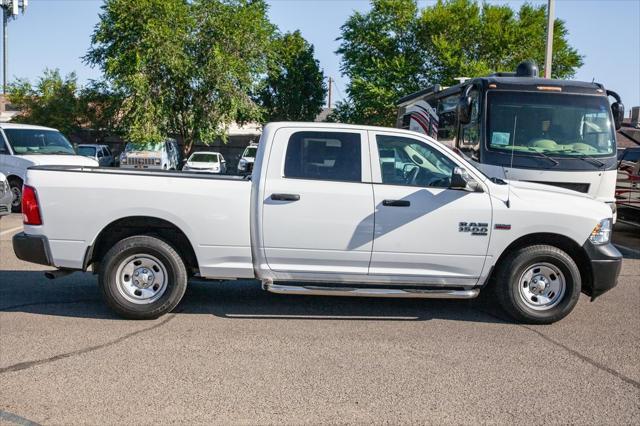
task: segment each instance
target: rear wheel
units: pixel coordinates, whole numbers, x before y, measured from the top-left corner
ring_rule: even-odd
[[[555,322],[563,318],[571,312],[577,303],[581,290],[581,278],[579,270],[573,259],[565,252],[557,247],[546,245],[535,245],[521,248],[508,255],[498,266],[495,285],[497,299],[506,312],[517,321],[534,324],[547,324]]]
[[[150,236],[134,236],[122,240],[115,244],[107,253],[101,263],[99,278],[99,283],[103,296],[110,307],[123,317],[133,319],[154,319],[174,309],[183,297],[187,284],[187,274],[185,266],[180,256],[172,246],[157,238]]]
[[[13,195],[13,199],[11,205],[11,211],[14,213],[21,213],[22,190],[23,184],[22,180],[15,178],[9,180],[10,188]]]

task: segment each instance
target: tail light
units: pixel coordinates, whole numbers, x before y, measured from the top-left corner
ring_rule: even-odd
[[[23,221],[25,225],[42,225],[42,221],[41,217],[36,190],[30,186],[24,185],[23,189],[22,200],[22,205]]]

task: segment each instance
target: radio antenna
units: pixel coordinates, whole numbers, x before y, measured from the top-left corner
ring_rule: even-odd
[[[517,126],[517,116],[518,118],[517,112],[514,119],[513,136],[513,141],[511,145],[511,151],[510,166],[509,173],[513,168],[514,153],[515,145],[515,141]],[[510,197],[511,177],[509,176],[507,180],[508,184],[508,190],[507,199],[505,203],[508,209],[509,207],[510,209]]]

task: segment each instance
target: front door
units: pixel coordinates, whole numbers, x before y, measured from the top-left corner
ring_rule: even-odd
[[[412,281],[416,280],[437,285],[474,285],[480,277],[486,256],[491,228],[491,203],[488,193],[449,189],[451,173],[457,165],[453,157],[417,138],[396,135],[392,133],[370,132],[375,206],[375,232],[370,271],[371,275],[389,276],[393,279]]]
[[[362,131],[336,129],[331,131],[310,129],[306,130],[281,128],[275,134],[270,153],[265,153],[269,157],[263,208],[263,242],[267,262],[271,270],[293,276],[299,273],[328,274],[367,274],[369,265],[373,236],[374,212],[367,133]]]

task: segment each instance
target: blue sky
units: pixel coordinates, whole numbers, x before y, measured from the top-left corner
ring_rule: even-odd
[[[640,0],[556,0],[556,16],[565,21],[569,31],[569,41],[584,57],[584,66],[577,71],[576,79],[589,81],[593,79],[620,93],[627,108],[640,105]],[[9,23],[9,77],[24,77],[35,80],[45,68],[58,68],[64,73],[76,71],[81,81],[99,77],[99,71],[88,67],[82,63],[81,58],[87,50],[93,28],[97,22],[101,0],[30,0],[26,14]],[[336,99],[344,96],[346,80],[339,73],[339,56],[334,53],[338,46],[339,28],[354,10],[365,11],[369,8],[368,0],[271,0],[270,19],[284,31],[299,29],[308,40],[314,44],[317,56],[326,75],[331,75],[337,82]],[[518,8],[523,1],[509,1],[513,8]],[[431,1],[420,1],[421,7],[435,2]],[[530,1],[535,4],[546,4],[546,1]]]

